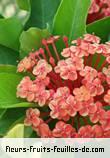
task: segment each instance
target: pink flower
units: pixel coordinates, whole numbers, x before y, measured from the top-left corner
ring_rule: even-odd
[[[77,74],[76,69],[74,65],[68,63],[68,61],[59,61],[58,65],[55,67],[55,71],[56,73],[60,73],[61,78],[65,80],[69,80],[68,79],[73,81],[77,79]]]
[[[75,99],[78,101],[88,101],[90,98],[91,97],[90,94],[89,90],[84,86],[79,87],[81,88],[75,88],[73,91],[74,96],[75,94]]]
[[[56,118],[60,120],[61,120],[61,119],[65,121],[69,120],[70,117],[67,110],[68,110],[68,107],[65,101],[61,100],[60,101],[56,101],[56,103],[54,100],[50,102],[49,107],[51,110],[50,115],[53,119],[57,119]]]
[[[26,118],[24,122],[26,123],[24,124],[29,126],[32,125],[35,127],[38,127],[41,121],[39,117],[40,115],[40,111],[37,109],[33,109],[31,108],[27,110],[26,114]]]
[[[63,51],[61,53],[62,56],[65,57],[70,57],[71,55],[71,50],[68,48],[67,48],[63,49]]]
[[[70,91],[68,87],[60,87],[60,89],[59,87],[53,97],[54,99],[58,100],[63,99],[67,99],[69,97],[70,93]]]
[[[109,85],[110,85],[110,66],[107,67],[109,68],[105,68],[105,66],[102,71],[104,72],[102,73],[106,76],[106,80]]]
[[[88,81],[86,84],[86,86],[90,92],[91,96],[95,96],[103,94],[104,90],[104,88],[101,84],[101,83],[100,79],[97,78],[95,79],[91,82]]]
[[[54,68],[56,73],[60,73],[62,69],[62,68],[67,66],[67,62],[66,64],[65,60],[60,60],[55,68]]]
[[[106,60],[110,65],[110,56],[108,56]]]
[[[40,107],[44,106],[49,99],[50,95],[50,92],[47,90],[41,90],[43,91],[38,91],[40,92],[36,93],[34,102],[38,102],[39,106],[42,106]]]
[[[74,65],[75,69],[78,70],[82,70],[84,66],[84,60],[81,58],[75,56],[71,56],[73,57],[66,59],[66,63],[69,65]]]
[[[91,113],[94,114],[95,113],[97,109],[95,105],[94,106],[93,98],[89,99],[89,100],[82,103],[80,103],[82,107],[79,109],[79,114],[82,116],[87,116]]]
[[[31,80],[29,77],[25,77],[20,83],[17,88],[17,97],[26,98],[27,98],[27,101],[32,102],[32,101],[36,103],[37,102],[38,102],[40,106],[44,106],[49,99],[50,95],[50,93],[53,91],[49,90],[51,91],[48,90],[45,90],[46,85],[50,84],[49,83],[49,82],[48,78],[43,79],[41,78],[37,78],[36,80],[32,81]]]
[[[109,104],[110,104],[110,88],[107,92],[107,93],[104,97],[104,101]]]
[[[106,110],[102,109],[102,105],[101,102],[96,102],[94,106],[95,106],[96,109],[94,113],[91,113],[90,111],[89,117],[90,115],[90,119],[92,123],[96,123],[101,120],[105,117],[105,111]]]
[[[85,53],[87,57],[88,55],[87,49],[86,51],[79,47],[75,46],[71,46],[70,49],[72,53],[70,53],[76,56],[81,58],[81,57],[85,56]],[[71,54],[71,56],[72,56],[72,55]]]
[[[33,128],[38,134],[39,135],[44,138],[45,137],[51,137],[52,135],[51,131],[49,127],[46,123],[43,123],[45,122],[41,119],[40,119],[39,115],[40,117],[40,111],[38,109],[34,109],[30,108],[31,109],[27,110],[26,114],[26,118],[24,122],[26,126],[27,124],[28,126],[32,125],[33,127]]]
[[[75,106],[76,105],[76,101],[74,97],[71,95],[70,94],[66,101],[67,105],[67,109],[69,116],[73,117],[77,114],[77,110]]]
[[[71,42],[76,45],[70,46],[71,53],[71,57],[75,55],[76,56],[78,57],[89,56],[89,54],[95,54],[97,47],[97,43],[94,43],[95,39],[96,40],[98,41],[99,40],[95,38],[98,38],[92,35],[88,34],[87,38],[88,36],[92,36],[89,41],[88,39],[86,40],[80,38],[74,41]]]
[[[86,67],[84,69],[80,71],[80,75],[84,77],[84,80],[89,81],[91,82],[96,76],[97,78],[97,71],[95,69],[88,66],[84,66]]]
[[[27,76],[28,77],[24,77],[22,81],[20,83],[17,88],[17,97],[26,98],[27,98],[29,90],[33,83],[29,77]]]
[[[48,138],[52,137],[52,133],[49,127],[46,123],[41,123],[43,124],[40,124],[37,130],[38,135],[39,135],[43,138]]]
[[[23,60],[22,59],[18,65],[18,72],[22,72],[28,70],[29,70],[35,65],[35,61],[33,60],[29,57],[25,57]],[[37,62],[37,61],[36,60],[36,62]]]
[[[100,138],[104,136],[104,132],[102,127],[98,125],[94,125],[92,128],[94,133],[94,137],[96,138]]]
[[[38,62],[36,67],[34,67],[33,72],[34,75],[44,78],[46,77],[48,73],[52,71],[52,69],[51,65],[50,65],[43,59],[39,61]]]
[[[61,121],[57,123],[55,128],[52,133],[53,133],[53,136],[59,138],[69,138],[74,136],[75,134],[75,130],[72,126]]]
[[[103,117],[100,121],[100,122],[102,125],[103,130],[106,131],[110,130],[110,111],[108,111],[105,113],[105,117]]]
[[[76,114],[76,112],[73,107],[72,109],[72,105],[68,105],[70,104],[70,97],[71,97],[69,89],[66,87],[62,87],[61,89],[60,87],[54,95],[52,100],[50,101],[49,106],[51,110],[50,114],[52,118],[56,118],[66,120],[68,120],[70,117],[71,116]],[[74,100],[75,99],[71,98],[71,102],[74,102]]]
[[[110,76],[110,66],[107,67],[109,68],[104,67],[102,71],[103,71],[103,72],[106,76]]]
[[[54,93],[53,100],[51,100],[49,106],[52,111],[51,110],[50,114],[52,118],[56,118],[65,120],[69,120],[70,116],[72,117],[76,115],[77,111],[76,113],[76,109],[75,106],[76,102],[73,96],[71,95],[70,94],[70,90],[69,92],[68,88],[65,87],[59,88],[55,94]]]
[[[32,82],[39,88],[37,89],[41,89],[41,86],[43,90],[44,88],[44,87],[48,86],[50,82],[50,78],[49,77],[43,78],[38,77]]]
[[[100,38],[90,34],[85,34],[84,36],[84,40],[88,42],[95,43],[100,43]]]
[[[109,16],[110,16],[110,0],[92,0],[91,6],[89,12],[88,16],[87,23],[90,23],[103,18]]]
[[[108,54],[108,46],[103,44],[98,44],[97,47],[96,52],[99,54],[104,54],[104,55]]]
[[[93,138],[94,133],[93,132],[92,127],[90,125],[86,125],[88,126],[81,127],[78,132],[79,137],[82,138]]]
[[[63,69],[62,70],[61,74],[60,75],[62,79],[67,80],[68,80],[68,79],[73,81],[77,79],[77,73],[74,67],[75,66],[68,66]]]
[[[89,14],[96,13],[98,12],[100,8],[96,2],[95,0],[92,0],[92,2],[89,12]]]

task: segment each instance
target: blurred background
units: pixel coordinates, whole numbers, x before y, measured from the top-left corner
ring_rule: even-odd
[[[27,15],[27,11],[21,10],[19,8],[16,2],[18,0],[0,0],[0,15],[6,18],[14,16],[16,16],[21,19],[24,19]]]

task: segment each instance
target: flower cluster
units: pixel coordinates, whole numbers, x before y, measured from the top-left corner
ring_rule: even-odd
[[[78,138],[97,137],[95,138],[104,137],[110,137],[110,111],[104,110],[110,105],[110,64],[110,43],[108,42],[104,44],[100,44],[100,38],[94,35],[89,34],[85,34],[83,37],[73,41],[69,47],[67,36],[62,39],[66,47],[61,51],[62,59],[57,50],[56,44],[55,44],[60,37],[56,36],[48,39],[43,39],[42,43],[44,47],[35,52],[30,53],[29,56],[22,59],[18,65],[18,72],[23,72],[27,71],[30,76],[24,77],[20,83],[17,88],[17,97],[25,99],[29,102],[33,102],[38,107],[33,109],[31,107],[26,114],[25,125],[32,126],[33,130],[37,132],[40,137],[52,137],[63,138],[61,137],[70,138]],[[50,45],[54,49],[50,51]]]
[[[91,6],[89,11],[88,20],[87,22],[90,23],[94,21],[105,17],[110,16],[110,0],[91,0]]]

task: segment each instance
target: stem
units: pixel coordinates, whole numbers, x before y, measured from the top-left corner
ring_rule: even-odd
[[[52,55],[49,48],[46,40],[44,38],[42,41],[43,46],[44,45],[47,52],[50,58],[51,56],[52,58]]]
[[[56,48],[55,43],[52,43],[52,46],[56,56],[58,61],[60,60],[60,58],[58,52]]]
[[[99,53],[96,61],[96,62],[94,66],[94,68],[97,68],[100,61],[100,57],[101,57]]]
[[[68,41],[68,37],[64,36],[63,39],[64,43],[67,49],[69,46]]]
[[[106,59],[99,69],[99,71],[101,71],[103,67],[107,65],[107,62]]]
[[[47,123],[47,124],[52,121],[52,118],[50,118],[44,122]]]

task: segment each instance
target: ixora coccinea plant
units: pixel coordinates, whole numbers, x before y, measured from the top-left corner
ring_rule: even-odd
[[[50,137],[56,137],[60,138],[65,137],[110,137],[110,124],[109,126],[110,118],[110,72],[110,42],[108,42],[110,31],[110,17],[102,19],[90,24],[87,24],[88,12],[90,11],[91,1],[89,0],[77,0],[38,0],[40,1],[32,0],[24,0],[26,1],[17,0],[19,7],[27,12],[26,18],[20,18],[15,16],[8,19],[0,19],[0,52],[0,64],[5,64],[0,66],[0,137]]]
[[[73,40],[71,45],[68,45],[68,38],[64,37],[63,39],[65,47],[61,53],[63,60],[57,51],[56,44],[60,37],[58,36],[53,36],[48,39],[43,39],[42,42],[45,48],[41,48],[37,51],[31,53],[21,61],[18,65],[18,72],[28,71],[33,77],[26,76],[22,79],[17,88],[17,97],[24,98],[29,102],[34,102],[39,106],[36,108],[32,108],[28,109],[26,113],[26,117],[24,123],[28,126],[32,126],[33,130],[37,132],[38,136],[43,137],[55,137],[59,138],[66,137],[78,138],[97,137],[110,137],[110,111],[106,111],[105,109],[110,103],[110,43],[108,42],[104,44],[100,44],[100,38],[94,35],[86,34],[81,38]],[[100,64],[102,55],[105,60]],[[96,56],[96,59],[93,57]]]

